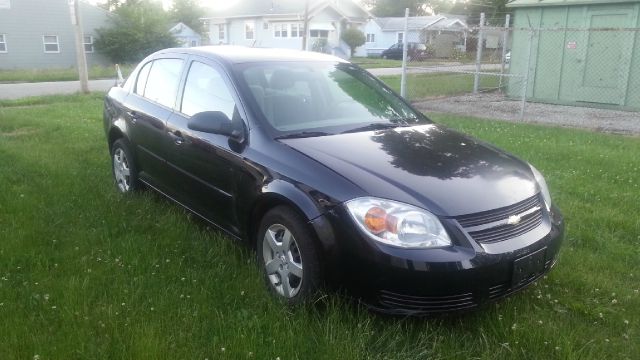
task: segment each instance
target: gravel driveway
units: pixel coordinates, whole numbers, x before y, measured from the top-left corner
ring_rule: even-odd
[[[527,102],[524,121],[527,122],[575,128],[584,128],[602,132],[635,135],[640,135],[640,112],[632,112],[613,110]],[[508,99],[499,94],[477,94],[424,100],[413,103],[416,107],[425,112],[434,112],[449,113],[486,118],[520,122],[520,101]]]

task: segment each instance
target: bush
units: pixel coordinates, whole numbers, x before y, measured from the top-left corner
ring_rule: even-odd
[[[349,55],[353,56],[356,48],[365,44],[366,39],[365,34],[361,31],[355,28],[349,28],[342,32],[341,38],[350,48],[351,54]]]

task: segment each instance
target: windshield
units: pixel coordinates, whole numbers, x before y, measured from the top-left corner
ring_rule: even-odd
[[[358,129],[369,130],[386,126],[411,124],[429,122],[424,116],[414,111],[391,91],[382,86],[369,74],[357,67],[346,63],[274,62],[266,63],[242,64],[238,70],[263,118],[279,135],[302,133],[308,134],[335,133],[353,131]]]

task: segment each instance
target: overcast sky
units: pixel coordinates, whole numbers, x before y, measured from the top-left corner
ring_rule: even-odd
[[[229,7],[242,0],[198,0],[202,5],[206,7],[215,9],[216,8],[220,9]],[[158,2],[162,2],[165,9],[169,9],[172,3],[172,0],[153,0]],[[104,0],[86,0],[89,2],[95,4],[104,2]]]

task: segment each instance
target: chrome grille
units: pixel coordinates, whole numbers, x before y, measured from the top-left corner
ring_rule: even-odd
[[[476,242],[488,244],[505,241],[526,233],[536,228],[541,224],[543,219],[542,208],[542,202],[539,195],[536,195],[510,206],[484,212],[456,217],[458,222],[469,234]],[[518,222],[512,223],[508,220],[517,218]]]

